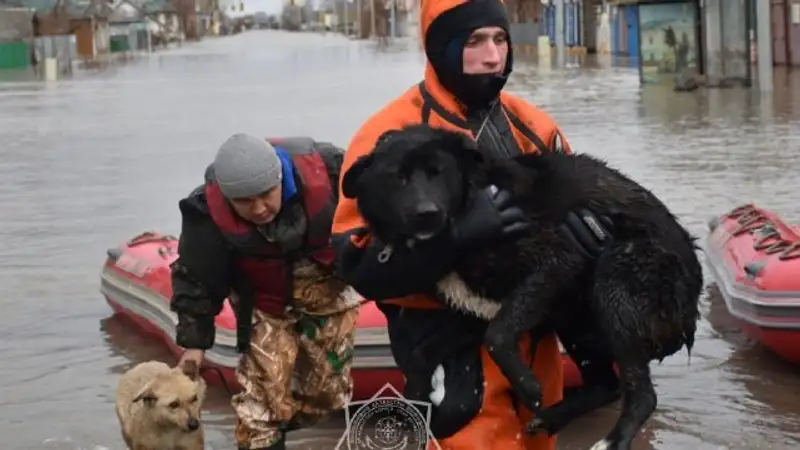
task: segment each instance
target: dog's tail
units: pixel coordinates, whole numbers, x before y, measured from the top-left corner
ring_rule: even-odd
[[[698,260],[693,260],[688,263],[685,260],[680,266],[679,272],[681,276],[680,286],[676,291],[676,295],[675,300],[678,305],[680,320],[682,324],[681,328],[683,332],[684,345],[687,351],[687,367],[691,364],[692,351],[695,344],[697,323],[700,318],[699,304],[702,293],[703,281],[702,269]]]
[[[694,332],[690,335],[686,336],[686,341],[685,346],[687,350],[687,367],[689,367],[691,363],[692,351],[694,345],[695,339]]]
[[[702,273],[699,268],[699,262],[668,250],[657,250],[649,256],[654,265],[651,270],[658,275],[659,283],[661,287],[654,297],[656,301],[652,306],[651,314],[657,324],[655,335],[660,347],[660,360],[679,351],[681,347],[685,347],[690,361],[693,348],[695,344],[695,336],[700,315],[699,302],[702,290]]]

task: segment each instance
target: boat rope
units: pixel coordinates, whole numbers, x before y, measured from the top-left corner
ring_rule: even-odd
[[[796,239],[792,241],[783,238],[775,225],[774,221],[770,219],[752,205],[748,204],[734,209],[727,216],[738,221],[739,227],[732,232],[732,236],[739,236],[745,233],[749,233],[754,235],[758,232],[758,238],[753,245],[754,250],[763,252],[769,255],[778,254],[779,260],[783,261],[800,258],[800,240]]]
[[[147,243],[154,242],[160,242],[175,241],[179,239],[174,236],[170,235],[166,235],[149,231],[145,231],[131,239],[126,243],[128,247],[131,247]]]

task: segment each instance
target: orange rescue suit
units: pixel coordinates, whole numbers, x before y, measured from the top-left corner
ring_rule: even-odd
[[[463,385],[463,392],[451,392],[448,386],[441,411],[448,400],[464,402],[465,396],[476,396],[471,408],[457,407],[463,418],[453,418],[460,422],[443,428],[457,428],[446,432],[433,432],[441,448],[447,450],[555,450],[556,437],[528,436],[524,433],[524,424],[532,418],[532,413],[513,401],[509,384],[484,347],[472,352],[481,374],[476,385]],[[423,82],[411,88],[367,120],[354,136],[346,152],[341,174],[345,173],[359,157],[370,153],[382,133],[411,124],[427,123],[433,126],[466,133],[475,138],[475,133],[470,129],[464,107],[440,83],[432,66],[428,61]],[[554,120],[546,113],[516,96],[501,91],[499,103],[491,110],[506,126],[499,130],[520,152],[571,151]],[[370,242],[370,236],[354,200],[342,196],[340,183],[340,194],[332,228],[333,245],[346,274],[348,264],[355,264]],[[556,337],[550,334],[532,351],[527,337],[520,343],[521,357],[532,359],[532,369],[542,384],[544,407],[562,401],[563,373],[562,361]],[[379,301],[389,323],[391,343],[395,359],[399,361],[404,348],[414,344],[410,342],[403,342],[405,333],[413,333],[413,329],[393,325],[405,314],[426,310],[427,315],[443,308],[441,303],[425,294]],[[421,7],[422,35],[426,35],[429,25],[441,14],[466,2],[462,0],[423,0]],[[403,364],[397,363],[402,370],[414,370]],[[453,366],[463,370],[456,361]],[[450,417],[433,420],[447,421]]]

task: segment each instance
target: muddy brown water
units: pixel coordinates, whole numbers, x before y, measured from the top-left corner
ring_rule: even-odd
[[[253,32],[232,37],[211,39],[99,72],[79,74],[51,86],[9,75],[0,84],[0,288],[0,435],[5,449],[123,449],[113,409],[113,391],[118,375],[136,362],[152,358],[174,361],[159,344],[139,334],[125,322],[113,317],[99,292],[99,271],[107,248],[148,228],[178,234],[180,226],[176,200],[202,181],[203,169],[227,135],[240,131],[263,135],[310,134],[345,146],[354,131],[369,115],[420,79],[423,59],[412,44],[378,52],[372,46],[331,36]],[[590,68],[555,70],[542,68],[520,56],[510,89],[545,108],[559,121],[575,150],[599,154],[658,193],[694,233],[704,236],[706,219],[750,199],[800,221],[796,191],[800,181],[800,76],[778,72],[775,95],[760,96],[753,90],[729,89],[677,94],[659,87],[640,88],[636,69],[599,63]],[[703,301],[704,314],[691,362],[684,351],[653,367],[659,398],[658,410],[635,443],[635,449],[797,449],[800,434],[800,373],[745,338],[727,317],[713,288]],[[233,417],[223,389],[213,389],[207,407],[208,449],[233,449]],[[574,423],[561,437],[560,449],[585,449],[604,434],[616,418],[616,408],[606,408]],[[342,434],[343,421],[338,417],[326,425],[291,436],[290,449],[331,449]]]

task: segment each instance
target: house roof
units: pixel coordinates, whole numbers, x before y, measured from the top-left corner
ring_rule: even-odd
[[[64,0],[66,4],[66,9],[68,14],[73,17],[81,17],[90,16],[103,17],[108,18],[113,12],[115,9],[102,0]]]
[[[109,17],[109,21],[113,23],[136,22],[141,20],[141,16],[138,10],[133,6],[123,3],[115,8]]]
[[[30,8],[34,9],[36,13],[37,12],[48,12],[52,10],[57,4],[58,0],[5,0],[4,4],[11,6]]]
[[[39,14],[52,12],[56,8],[62,5],[69,16],[77,18],[93,16],[96,17],[106,17],[113,12],[113,8],[102,0],[5,0],[5,4],[12,6],[31,8]]]
[[[138,22],[143,20],[145,16],[165,12],[178,12],[171,0],[118,0],[119,2],[114,8],[113,12],[109,17],[109,21],[113,23],[123,23]]]

